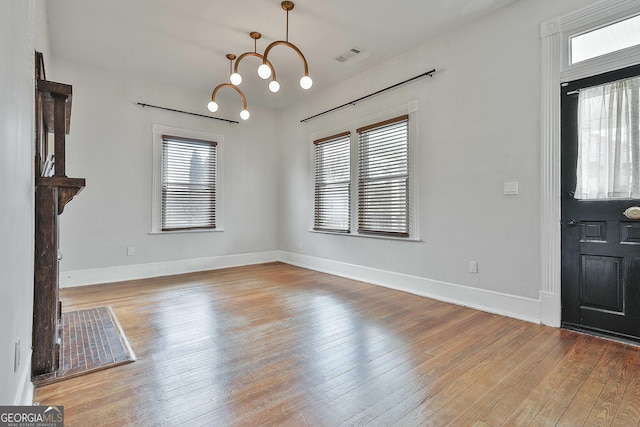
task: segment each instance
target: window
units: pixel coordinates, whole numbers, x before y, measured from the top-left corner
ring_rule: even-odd
[[[216,172],[217,142],[162,135],[162,158],[161,179],[162,183],[161,198],[161,230],[166,231],[192,229],[216,229]]]
[[[570,38],[571,46],[571,64],[575,64],[579,62],[594,58],[634,46],[640,45],[640,15],[575,36]]]
[[[224,178],[224,138],[223,134],[152,124],[153,162],[151,234],[190,232],[223,232]]]
[[[544,73],[550,73],[558,65],[560,69],[560,82],[568,82],[624,68],[640,62],[640,2],[633,0],[606,0],[553,19],[541,24],[541,37],[549,43],[548,49],[554,49],[553,53],[545,49],[545,59],[552,68],[544,68]],[[557,65],[552,65],[557,61],[561,62]],[[555,50],[559,49],[560,57]],[[555,34],[559,37],[552,39]],[[606,3],[605,7],[600,3]]]
[[[315,194],[314,199],[315,208],[314,212],[314,230],[341,232],[349,233],[350,229],[350,131],[314,141]]]
[[[408,117],[407,115],[357,129],[358,141],[358,231],[364,233],[374,233],[404,237],[409,237],[409,167],[408,132]]]
[[[640,198],[640,77],[634,77],[592,87],[580,89],[578,101],[578,149],[576,198],[585,199]]]
[[[410,176],[414,173],[411,161],[412,149],[409,143],[410,135],[415,135],[414,125],[410,125],[409,114],[357,128],[354,122],[353,130],[314,141],[315,192],[314,197],[314,231],[335,232],[362,236],[396,238],[417,240],[417,231],[411,219],[416,205],[415,188],[410,185]],[[351,224],[352,216],[355,222]]]

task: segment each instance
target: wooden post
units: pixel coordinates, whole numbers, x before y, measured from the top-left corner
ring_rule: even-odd
[[[37,186],[36,191],[35,247],[34,292],[34,301],[33,314],[34,318],[33,337],[32,376],[55,371],[58,367],[58,302],[59,298],[58,281],[58,188],[54,186]]]

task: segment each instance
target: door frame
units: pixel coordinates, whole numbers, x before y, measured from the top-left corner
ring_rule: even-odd
[[[544,324],[556,327],[561,327],[561,231],[560,186],[561,182],[560,167],[560,84],[566,82],[634,65],[640,64],[640,45],[571,65],[569,43],[571,37],[614,22],[640,14],[640,4],[635,0],[601,0],[581,9],[542,23],[540,27],[540,36],[542,45],[541,78],[541,217],[541,264],[540,321]]]

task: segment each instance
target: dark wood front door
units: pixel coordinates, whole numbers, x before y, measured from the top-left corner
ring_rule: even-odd
[[[581,89],[602,85],[640,75],[640,66],[636,66],[572,82],[561,87],[562,153],[562,202],[562,322],[564,327],[575,328],[640,341],[640,219],[629,219],[623,214],[629,207],[640,206],[640,200],[631,197],[592,199],[579,198],[576,194],[579,132],[578,125],[578,94]],[[636,91],[635,98],[635,112],[631,108],[631,123],[638,128],[638,96]],[[632,141],[640,149],[636,131]]]

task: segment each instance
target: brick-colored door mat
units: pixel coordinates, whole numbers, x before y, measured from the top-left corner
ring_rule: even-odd
[[[135,361],[135,356],[110,306],[90,309],[63,313],[61,321],[62,326],[59,370],[54,372],[41,375],[33,378],[35,386],[46,384]]]

